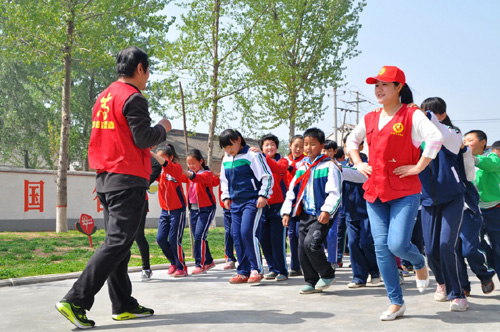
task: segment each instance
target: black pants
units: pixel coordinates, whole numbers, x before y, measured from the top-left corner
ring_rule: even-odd
[[[137,300],[131,296],[132,286],[128,274],[128,264],[130,257],[130,249],[135,239],[146,204],[146,188],[133,188],[125,190],[97,194],[104,209],[104,223],[106,231],[106,240],[96,251],[90,259],[81,275],[64,298],[69,301],[87,310],[92,307],[95,296],[107,280],[109,293],[112,305],[112,314],[118,314],[133,309],[138,305]]]
[[[141,257],[142,263],[142,270],[150,270],[150,262],[149,245],[145,236],[145,228],[146,218],[148,210],[148,201],[146,201],[146,207],[145,207],[137,233],[135,240],[139,249]]]
[[[320,224],[316,216],[314,216],[302,213],[299,218],[300,219],[299,230],[299,258],[306,283],[307,283],[314,287],[320,278],[331,278],[335,277],[335,272],[328,261],[324,249],[323,244],[328,234],[329,230],[332,225],[334,218],[330,218],[328,224]]]

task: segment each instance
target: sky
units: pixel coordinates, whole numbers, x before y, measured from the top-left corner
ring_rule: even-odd
[[[358,49],[361,53],[357,57],[345,61],[344,79],[337,93],[337,107],[354,108],[354,104],[345,104],[356,99],[355,90],[361,93],[361,99],[368,100],[360,104],[360,117],[378,106],[374,94],[374,87],[365,83],[367,77],[376,75],[384,65],[397,66],[405,72],[407,82],[413,92],[415,103],[419,105],[425,98],[437,96],[443,98],[447,104],[447,113],[453,123],[461,129],[463,133],[473,129],[480,129],[486,132],[489,145],[500,139],[500,112],[497,108],[495,98],[499,94],[496,81],[500,76],[500,20],[497,15],[500,11],[500,1],[492,0],[473,1],[469,0],[369,0],[360,17],[361,28],[358,34]],[[332,89],[330,87],[325,98],[326,114],[313,125],[322,129],[328,134],[333,131],[334,122]],[[282,126],[272,132],[285,140],[288,136],[288,127]],[[355,124],[356,118],[354,113],[347,113],[346,123]],[[173,128],[182,129],[182,119],[172,120]],[[199,132],[207,132],[209,124],[202,124],[195,129]],[[339,111],[337,117],[338,127],[342,124],[344,113]],[[174,28],[169,33],[174,40],[177,33]],[[172,15],[177,15],[178,11],[172,7]]]

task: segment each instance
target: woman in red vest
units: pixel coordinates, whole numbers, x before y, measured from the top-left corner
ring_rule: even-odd
[[[381,320],[392,320],[403,315],[406,309],[399,280],[399,275],[395,257],[399,257],[411,262],[417,271],[417,289],[422,293],[429,285],[429,275],[424,257],[410,241],[420,203],[421,187],[418,175],[439,152],[443,139],[441,133],[418,108],[410,105],[413,101],[412,93],[405,81],[405,75],[398,67],[384,66],[377,76],[367,78],[366,83],[375,85],[375,94],[378,102],[384,106],[367,114],[360,122],[349,136],[347,142],[347,150],[356,168],[368,178],[363,186],[372,233],[374,240],[377,260],[391,304],[380,316]],[[369,163],[363,163],[360,157],[358,147],[365,138],[369,148]],[[421,156],[420,146],[423,141],[427,146]]]

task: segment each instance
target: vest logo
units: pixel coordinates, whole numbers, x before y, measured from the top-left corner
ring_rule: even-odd
[[[404,127],[402,123],[397,123],[393,125],[393,132],[390,134],[401,136],[403,136],[402,131],[403,133]]]
[[[102,113],[102,117],[103,121],[98,121],[100,120],[94,121],[92,123],[92,128],[99,129],[115,129],[114,121],[107,121],[108,115],[108,114],[110,110],[109,106],[106,104],[113,98],[110,92],[106,97],[102,97],[101,100],[101,107],[99,111],[97,112],[96,117],[98,117],[99,118]]]

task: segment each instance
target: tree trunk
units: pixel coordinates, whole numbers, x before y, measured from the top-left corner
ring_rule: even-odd
[[[297,95],[294,90],[290,95],[290,101],[291,101],[290,105],[289,120],[289,141],[290,143],[292,139],[295,134],[296,113],[297,105],[296,101],[297,99]]]
[[[56,219],[56,232],[67,232],[67,178],[69,146],[70,112],[71,80],[71,64],[72,60],[71,56],[74,27],[73,14],[73,10],[70,6],[66,19],[67,27],[66,25],[67,41],[64,50],[64,76],[62,96],[62,114],[59,155],[57,175]]]
[[[208,142],[207,157],[207,166],[211,167],[212,163],[214,146],[215,130],[217,122],[218,104],[218,75],[219,67],[218,46],[219,28],[220,6],[220,0],[214,0],[214,16],[212,30],[213,58],[212,88],[212,117],[209,130]]]

